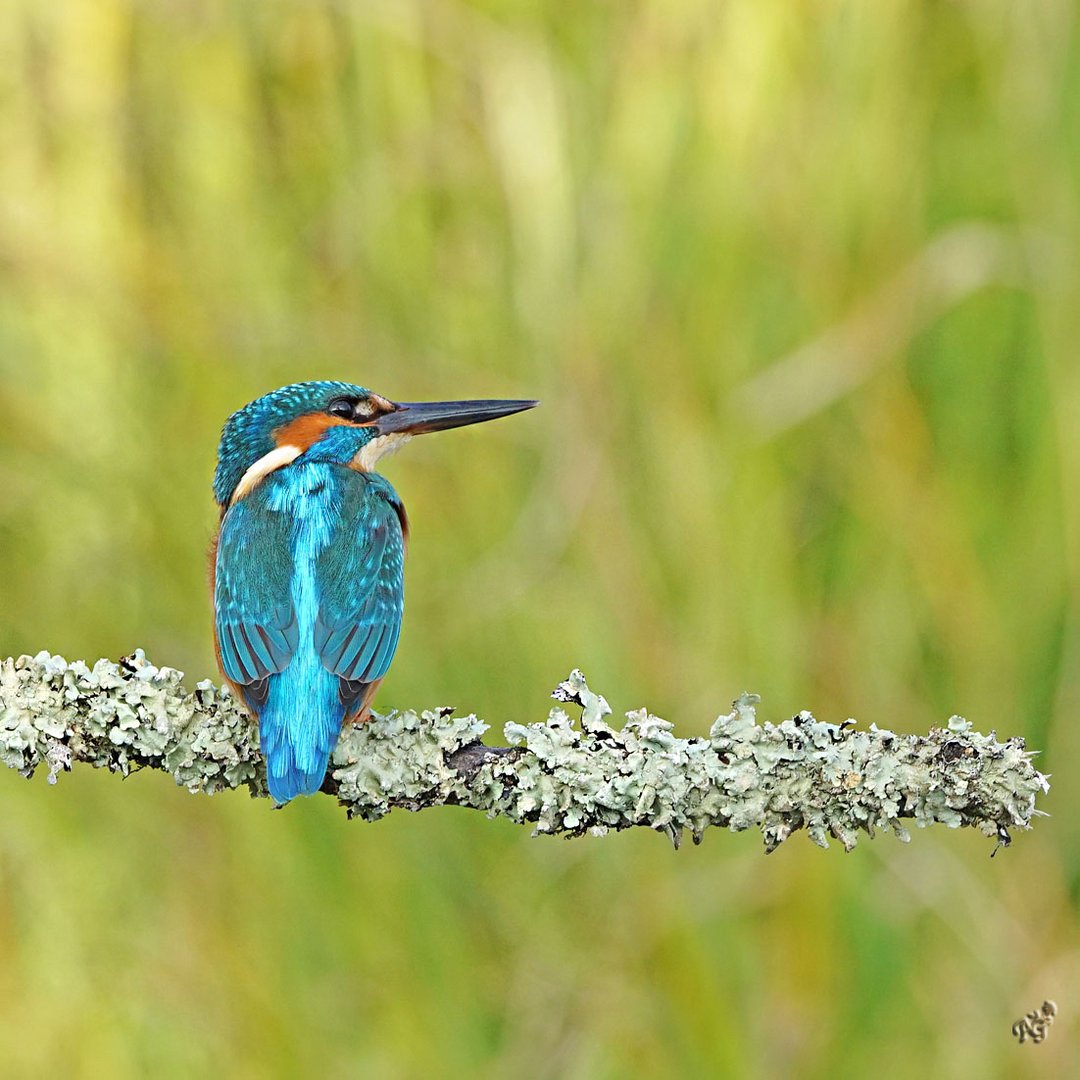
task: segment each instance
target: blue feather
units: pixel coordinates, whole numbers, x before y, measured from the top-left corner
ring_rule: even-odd
[[[404,545],[400,501],[390,484],[378,474],[360,474],[361,483],[346,488],[342,515],[353,522],[356,532],[327,547],[319,561],[318,574],[323,598],[315,633],[316,644],[328,668],[345,681],[370,684],[385,676],[395,651],[402,621]]]
[[[343,721],[370,686],[386,674],[399,637],[403,605],[403,539],[399,498],[385,479],[325,461],[302,459],[271,474],[247,497],[232,505],[224,516],[217,553],[216,586],[217,631],[225,674],[240,686],[257,716],[270,793],[278,803],[319,790]]]

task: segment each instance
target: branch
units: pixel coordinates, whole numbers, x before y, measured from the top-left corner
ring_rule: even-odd
[[[350,816],[375,821],[397,807],[413,810],[454,804],[534,824],[536,832],[579,835],[642,825],[664,832],[677,844],[684,829],[699,843],[706,826],[761,830],[769,852],[800,828],[822,847],[834,836],[850,851],[859,833],[888,829],[908,841],[903,823],[973,826],[1007,846],[1010,828],[1030,828],[1037,793],[1048,791],[1047,778],[1035,770],[1022,739],[979,734],[958,716],[922,737],[820,722],[805,712],[776,725],[755,721],[756,697],[744,694],[703,738],[678,739],[669,723],[640,709],[619,732],[605,722],[611,710],[576,671],[553,693],[558,702],[582,707],[580,728],[557,706],[543,723],[504,725],[508,747],[487,747],[480,740],[489,727],[473,716],[455,717],[452,709],[377,715],[366,725],[348,727],[341,735],[323,791],[335,796]],[[116,663],[100,659],[93,668],[44,653],[0,661],[0,761],[28,777],[44,764],[51,782],[79,761],[126,775],[143,767],[164,770],[189,791],[212,793],[243,786],[254,796],[267,796],[254,722],[226,691],[205,680],[188,692],[177,670],[153,667],[140,651]]]

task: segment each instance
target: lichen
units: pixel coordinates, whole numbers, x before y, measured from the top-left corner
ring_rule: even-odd
[[[612,710],[576,670],[552,694],[559,703],[542,723],[505,724],[506,748],[482,744],[489,727],[473,715],[458,717],[450,710],[392,712],[342,732],[323,790],[336,797],[349,816],[373,822],[395,809],[458,805],[534,826],[534,832],[578,836],[641,825],[665,833],[677,845],[686,830],[699,843],[707,826],[761,830],[768,852],[801,828],[823,848],[834,837],[850,851],[859,836],[887,830],[907,841],[905,823],[976,826],[1003,846],[1012,830],[1030,828],[1037,795],[1049,789],[1021,740],[979,734],[961,717],[921,737],[819,722],[807,711],[777,724],[757,722],[758,697],[743,694],[702,738],[679,739],[672,724],[643,710],[631,712],[620,730],[606,722]],[[139,650],[118,663],[100,659],[93,668],[45,653],[0,661],[0,761],[28,777],[45,765],[51,782],[79,762],[125,774],[141,768],[159,768],[192,793],[245,788],[254,796],[267,796],[254,722],[227,691],[204,680],[188,691],[178,670],[154,667]],[[581,709],[576,725],[563,705]]]

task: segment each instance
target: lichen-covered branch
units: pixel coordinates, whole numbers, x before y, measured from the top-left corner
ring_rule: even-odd
[[[1007,845],[1010,829],[1031,827],[1037,793],[1048,791],[1047,778],[1035,770],[1022,740],[978,734],[960,717],[922,737],[822,723],[806,712],[777,724],[756,722],[754,696],[743,695],[703,738],[677,739],[671,724],[642,710],[629,715],[621,731],[608,725],[609,707],[576,671],[553,694],[559,702],[582,708],[578,726],[560,705],[542,723],[504,725],[508,747],[487,747],[480,741],[489,728],[474,716],[456,717],[451,709],[386,714],[342,733],[324,789],[336,797],[350,816],[374,821],[394,809],[457,805],[534,824],[536,832],[578,835],[643,825],[666,833],[676,844],[686,829],[697,843],[708,826],[761,829],[768,851],[801,828],[821,847],[833,836],[850,850],[859,833],[887,829],[908,840],[904,823],[974,826]],[[101,660],[92,667],[45,654],[0,661],[0,761],[28,777],[45,765],[51,782],[79,761],[125,774],[146,767],[163,770],[194,793],[245,787],[255,796],[267,795],[253,721],[224,690],[205,680],[188,692],[178,671],[155,667],[139,652],[117,663]]]

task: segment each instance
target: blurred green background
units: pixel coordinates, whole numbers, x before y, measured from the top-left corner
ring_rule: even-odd
[[[538,413],[415,443],[385,467],[413,517],[405,631],[379,707],[455,704],[496,724],[544,718],[551,688],[577,664],[620,711],[644,704],[697,734],[744,688],[761,693],[766,719],[800,710],[918,733],[960,712],[980,728],[1025,735],[1055,779],[1044,820],[991,862],[984,837],[940,830],[821,853],[799,835],[766,860],[758,836],[715,834],[680,852],[647,831],[565,843],[453,809],[350,825],[326,797],[275,812],[243,795],[192,798],[161,776],[65,775],[56,789],[0,775],[0,1062],[4,1076],[640,1077],[1059,1076],[1079,1053],[1080,710],[1080,31],[1070,0],[911,2],[316,0],[8,0],[0,23],[0,656],[48,649],[72,658],[118,657],[138,646],[194,679],[214,675],[204,557],[215,521],[208,483],[226,414],[276,385],[312,377],[356,380],[394,398],[540,396]],[[1061,1011],[1046,1045],[1014,1046],[1011,1022],[1050,996]]]

